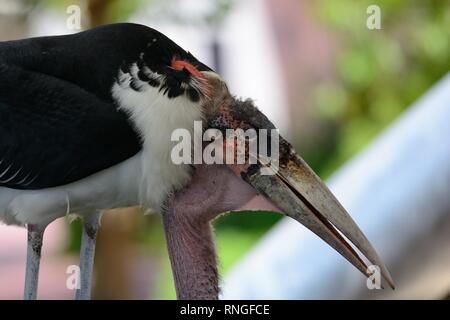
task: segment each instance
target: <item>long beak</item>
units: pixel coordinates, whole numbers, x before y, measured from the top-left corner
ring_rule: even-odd
[[[366,263],[355,250],[358,249],[371,265],[378,266],[382,275],[391,288],[394,288],[394,283],[386,267],[368,240],[347,212],[326,186],[286,140],[279,136],[278,156],[279,162],[272,174],[266,174],[271,170],[272,166],[257,156],[257,163],[240,165],[236,164],[229,165],[233,172],[241,177],[263,195],[283,213],[299,222],[315,233],[343,256],[366,276],[371,276]],[[209,127],[218,129],[223,132],[227,129],[275,129],[274,125],[258,110],[250,100],[241,101],[232,97],[229,93],[226,85],[219,76],[211,72],[203,72],[214,89],[215,94],[209,105],[205,107],[205,116],[209,123]],[[233,141],[226,141],[226,145],[237,143]],[[247,148],[245,153],[249,153]]]
[[[368,240],[347,212],[322,181],[296,152],[288,142],[280,137],[280,161],[278,170],[272,175],[262,174],[260,169],[268,167],[260,164],[248,167],[245,173],[240,173],[243,178],[277,207],[286,215],[296,220],[312,231],[337,251],[365,275],[369,277],[371,274],[366,263],[351,245],[352,243],[364,255],[370,264],[378,266],[382,275],[391,288],[396,287],[386,267]]]

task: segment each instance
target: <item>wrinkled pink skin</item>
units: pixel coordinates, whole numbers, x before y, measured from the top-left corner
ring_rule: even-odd
[[[265,198],[257,194],[254,189],[224,165],[200,165],[196,168],[189,186],[176,194],[168,206],[168,210],[163,215],[163,219],[169,254],[172,266],[178,299],[217,299],[219,294],[217,260],[213,232],[210,222],[222,213],[234,210],[255,210],[280,211]]]

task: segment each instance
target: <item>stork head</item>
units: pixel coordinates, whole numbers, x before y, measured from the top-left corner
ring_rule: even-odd
[[[215,74],[208,71],[203,73],[212,90],[211,98],[203,106],[209,128],[214,128],[223,133],[224,148],[231,144],[237,146],[236,135],[230,142],[225,132],[230,129],[253,129],[256,133],[255,139],[269,141],[276,139],[278,143],[267,148],[272,155],[276,154],[276,158],[270,158],[271,155],[251,154],[251,148],[246,144],[243,150],[233,149],[237,153],[245,153],[245,163],[232,162],[225,165],[208,168],[198,166],[199,176],[193,178],[194,189],[199,187],[198,180],[202,179],[202,183],[209,189],[208,199],[214,198],[216,192],[222,193],[214,204],[223,203],[215,211],[239,209],[228,205],[233,202],[239,206],[251,209],[271,209],[296,220],[312,231],[337,251],[365,275],[370,276],[372,269],[367,265],[376,265],[389,286],[395,287],[387,269],[366,237],[343,207],[327,187],[286,140],[280,136],[274,137],[272,133],[279,134],[270,120],[255,107],[252,101],[241,101],[231,96],[225,83]],[[226,180],[225,166],[228,173],[234,176],[232,191],[225,190]],[[253,190],[259,201],[250,206],[245,204],[248,200],[253,201],[245,195],[250,194],[248,188]],[[217,182],[208,183],[208,180],[217,180],[220,175],[222,185],[216,188]],[[198,197],[199,190],[195,191]]]
[[[123,69],[116,84],[124,90],[114,90],[122,107],[128,107],[135,115],[138,127],[144,136],[149,131],[148,137],[161,136],[162,131],[170,129],[171,124],[184,128],[192,128],[195,120],[206,119],[207,127],[222,132],[224,139],[224,147],[238,144],[237,139],[227,139],[226,130],[253,129],[256,134],[252,139],[278,142],[275,148],[270,142],[267,146],[267,151],[272,154],[277,153],[276,159],[264,157],[245,145],[243,150],[234,149],[248,160],[241,163],[237,161],[218,166],[197,165],[191,178],[185,188],[180,190],[173,196],[169,193],[164,210],[163,216],[176,279],[178,283],[178,289],[183,288],[185,293],[179,297],[190,297],[196,283],[210,283],[211,277],[203,272],[214,269],[213,263],[198,267],[198,261],[210,261],[214,255],[200,235],[211,236],[199,227],[222,212],[238,209],[250,201],[252,196],[257,196],[260,202],[251,209],[270,208],[294,219],[310,229],[337,251],[364,274],[369,275],[368,263],[378,266],[387,283],[393,287],[393,282],[385,266],[368,240],[343,207],[320,179],[295,151],[291,145],[279,135],[273,136],[274,126],[268,118],[257,109],[251,101],[241,101],[231,96],[225,83],[215,72],[163,35],[155,31],[151,33],[139,60]],[[180,185],[176,180],[180,175],[176,166],[171,166],[165,180],[174,178],[169,187]],[[195,297],[210,297],[209,293],[217,291],[214,284],[205,286],[204,295],[198,293]],[[153,108],[154,112],[147,117],[141,115]],[[179,276],[189,271],[197,275]],[[166,122],[155,120],[157,115]],[[144,91],[144,96],[133,93]],[[366,261],[358,254],[358,249]],[[153,150],[153,155],[160,150]]]

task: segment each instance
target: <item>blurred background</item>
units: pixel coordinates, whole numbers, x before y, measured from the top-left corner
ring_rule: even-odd
[[[367,1],[347,0],[334,1],[280,0],[34,0],[0,0],[0,40],[11,40],[35,36],[64,34],[76,32],[103,24],[128,21],[144,24],[159,30],[221,74],[228,81],[231,91],[239,96],[254,98],[257,104],[279,128],[322,179],[326,179],[347,162],[366,148],[379,134],[399,117],[450,70],[450,5],[448,1],[390,0]],[[175,293],[160,218],[157,214],[145,215],[137,209],[132,208],[104,214],[97,244],[95,267],[94,299],[174,299]],[[45,237],[38,298],[71,299],[75,293],[66,288],[67,267],[78,262],[81,229],[79,221],[61,219],[48,228]],[[232,213],[215,222],[221,275],[226,280],[228,275],[281,217],[272,213],[245,214]],[[0,299],[21,299],[24,277],[26,245],[26,231],[19,228],[0,226]],[[379,6],[381,15],[381,29],[370,30],[365,24],[370,14],[366,11],[371,3]],[[450,292],[450,285],[431,296],[421,292],[414,298],[446,298]],[[74,4],[81,10],[80,28],[73,24]],[[231,289],[230,297],[271,297],[236,293]],[[450,284],[449,273],[436,276],[441,283]],[[287,296],[279,295],[274,297],[299,298],[304,296],[295,292]],[[342,295],[337,291],[335,298],[371,297]],[[449,255],[450,246],[435,248]],[[397,187],[393,185],[389,193],[395,195]],[[444,186],[449,187],[450,177]],[[364,285],[365,279],[357,278]]]

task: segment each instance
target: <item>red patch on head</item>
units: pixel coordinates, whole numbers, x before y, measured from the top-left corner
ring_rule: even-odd
[[[171,67],[176,70],[183,71],[181,70],[185,69],[192,75],[198,78],[204,78],[203,74],[198,70],[191,64],[185,61],[181,60],[177,60],[174,58],[171,63]]]

